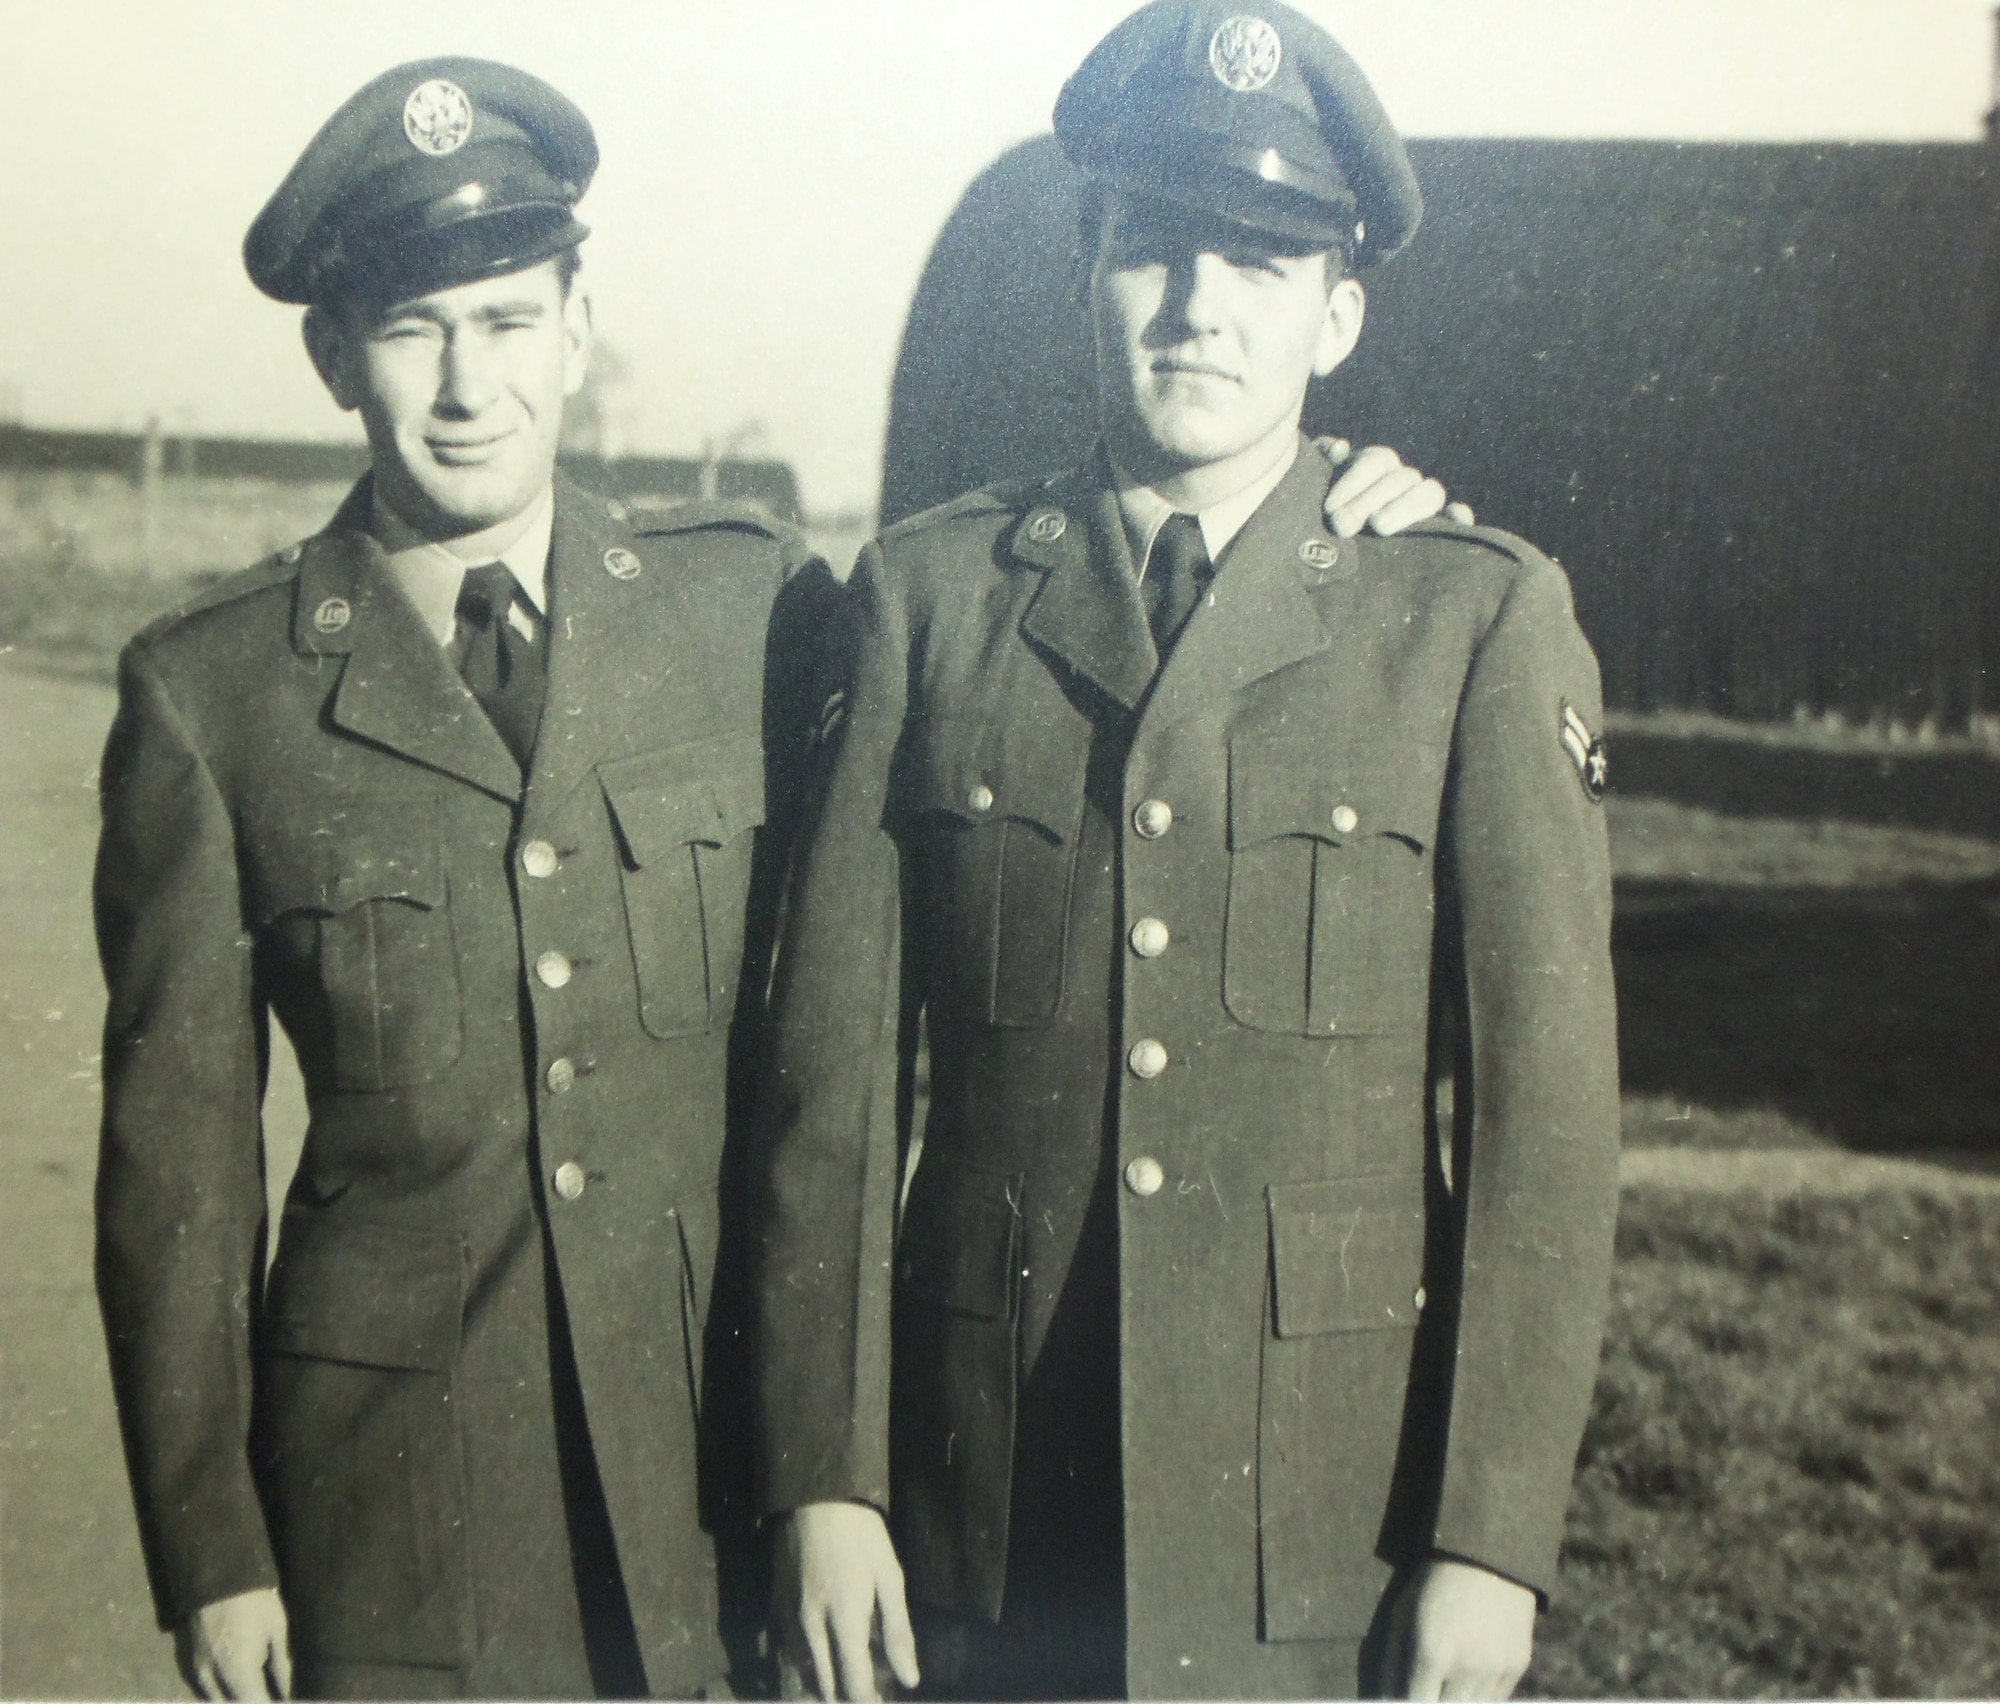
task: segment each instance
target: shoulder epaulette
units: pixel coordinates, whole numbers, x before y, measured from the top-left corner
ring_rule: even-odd
[[[1460,542],[1477,544],[1524,567],[1534,567],[1553,560],[1527,541],[1500,528],[1468,524],[1440,515],[1410,524],[1397,536],[1446,538]]]
[[[760,504],[748,500],[726,499],[693,499],[662,509],[643,509],[632,518],[633,531],[642,536],[660,536],[712,528],[733,528],[759,532],[781,541],[796,535],[798,529],[778,519]]]
[[[880,536],[885,542],[944,522],[976,515],[1011,513],[1026,507],[1049,481],[1042,479],[1014,479],[975,489],[906,518],[883,530]]]
[[[296,577],[300,557],[297,545],[265,558],[247,568],[221,574],[192,590],[187,596],[142,628],[135,638],[145,640],[201,613],[285,584]]]

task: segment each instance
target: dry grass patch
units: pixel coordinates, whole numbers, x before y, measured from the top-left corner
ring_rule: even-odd
[[[1626,1197],[1606,1352],[1571,1505],[1559,1600],[1545,1622],[1527,1690],[1535,1696],[1959,1696],[2000,1694],[2000,1201],[1905,1195],[1777,1200],[1644,1189]]]

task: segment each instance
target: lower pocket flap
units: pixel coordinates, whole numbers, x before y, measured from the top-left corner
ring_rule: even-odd
[[[1018,1229],[1018,1185],[999,1177],[955,1180],[936,1191],[914,1192],[903,1232],[899,1271],[906,1293],[976,1318],[1001,1319],[1012,1313]]]
[[[1268,1191],[1273,1256],[1275,1329],[1283,1338],[1415,1326],[1420,1313],[1425,1238],[1423,1177],[1414,1173],[1272,1187]]]
[[[456,1236],[291,1209],[285,1216],[261,1332],[265,1346],[276,1352],[377,1367],[448,1372],[458,1353],[464,1296],[464,1255]]]

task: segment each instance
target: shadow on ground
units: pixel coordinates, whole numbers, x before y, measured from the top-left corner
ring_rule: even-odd
[[[1660,882],[1620,884],[1614,929],[1623,1083],[1628,1096],[1655,1096],[1696,1107],[1774,1110],[1846,1147],[1868,1153],[2000,1146],[2000,1050],[1993,1015],[2000,996],[2000,884],[1989,882],[1877,889],[1729,888]]]

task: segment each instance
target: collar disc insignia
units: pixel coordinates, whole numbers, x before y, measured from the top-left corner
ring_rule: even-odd
[[[469,98],[457,84],[440,77],[419,84],[407,97],[403,111],[403,126],[408,139],[420,152],[434,156],[445,156],[458,150],[469,137],[474,112]]]
[[[1268,86],[1276,75],[1282,60],[1282,43],[1277,31],[1266,20],[1250,15],[1235,15],[1224,20],[1216,29],[1209,44],[1208,58],[1213,74],[1226,87],[1237,93],[1255,92]]]

